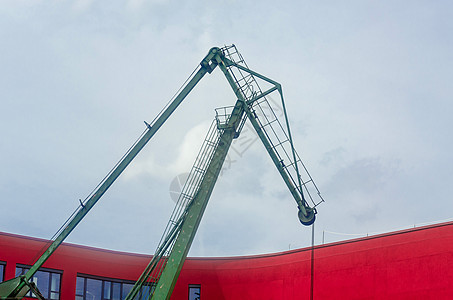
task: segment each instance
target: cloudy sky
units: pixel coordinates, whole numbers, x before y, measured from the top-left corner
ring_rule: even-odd
[[[358,236],[349,235],[382,232],[453,218],[453,187],[452,128],[453,100],[453,8],[449,1],[289,1],[190,1],[102,1],[81,0],[77,1],[2,1],[0,7],[0,154],[0,196],[1,206],[0,231],[49,239],[79,204],[101,180],[145,129],[144,120],[151,122],[211,48],[235,43],[251,68],[282,84],[296,147],[327,201],[319,206],[315,231],[316,243],[335,241]],[[123,174],[69,237],[68,242],[118,250],[153,253],[173,208],[171,181],[189,171],[217,107],[232,105],[235,99],[220,71],[216,70],[202,81]],[[239,155],[233,153],[216,186],[190,253],[194,256],[245,255],[287,250],[311,245],[311,229],[298,223],[296,206],[262,145],[257,141]]]

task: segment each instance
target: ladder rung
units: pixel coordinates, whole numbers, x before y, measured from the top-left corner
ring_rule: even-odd
[[[289,167],[294,165],[298,163],[296,162],[301,162],[301,160],[299,159],[294,162],[292,162],[288,165],[285,167]]]
[[[280,146],[284,143],[288,142],[290,140],[287,139],[283,141],[275,145],[274,144],[272,148],[274,149]]]
[[[310,179],[304,182],[302,182],[302,186],[304,186],[309,183],[313,181],[314,180]]]
[[[217,144],[214,142],[209,140],[205,140],[206,144],[211,146],[215,146]]]
[[[184,193],[179,194],[182,195],[179,197],[182,197],[184,199],[188,199],[188,200],[192,199],[192,196],[190,194]]]
[[[262,130],[265,126],[270,126],[272,128],[271,124],[277,121],[277,119],[273,119],[275,120],[270,121],[267,123],[261,126]]]
[[[198,172],[200,173],[204,173],[206,171],[202,168],[194,166],[193,169]]]

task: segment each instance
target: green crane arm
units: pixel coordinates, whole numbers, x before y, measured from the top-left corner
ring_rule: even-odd
[[[127,300],[135,299],[142,287],[150,282],[149,295],[153,299],[169,299],[196,232],[230,146],[233,139],[238,137],[246,118],[250,119],[253,126],[268,152],[299,207],[299,219],[305,226],[314,223],[317,205],[310,196],[314,206],[309,205],[304,193],[307,183],[312,182],[320,197],[320,193],[308,173],[308,180],[302,180],[300,166],[306,170],[294,149],[280,84],[248,68],[234,45],[222,48],[212,48],[201,62],[198,70],[172,101],[152,123],[147,125],[147,130],[84,203],[82,204],[55,239],[26,274],[0,284],[0,299],[21,299],[30,289],[39,293],[34,285],[29,282],[31,278],[91,209],[141,150],[206,73],[211,73],[218,65],[237,96],[237,102],[224,124],[217,125],[220,135],[215,144],[213,154],[209,156],[208,163],[195,193],[177,220],[171,220],[174,226],[168,232],[152,260],[127,297]],[[259,118],[257,112],[266,101],[266,96],[277,90],[280,94],[285,118],[286,128],[285,138],[281,140],[279,136],[273,137],[275,119],[271,121],[265,116]],[[274,85],[263,93],[257,84],[255,77]],[[239,56],[238,60],[234,60],[234,55]],[[284,164],[285,158],[290,164]],[[290,145],[288,150],[284,144]]]
[[[156,286],[154,294],[152,299],[169,299],[193,240],[214,187],[231,144],[236,134],[237,129],[244,113],[243,105],[238,101],[226,126],[223,130],[218,144],[199,189],[196,195],[190,204],[181,227],[180,232],[175,241],[174,246],[169,256],[166,264]]]
[[[271,79],[237,63],[227,58],[223,58],[223,64],[218,64],[239,100],[244,103],[244,109],[247,116],[261,141],[264,145],[273,162],[298,205],[299,211],[298,216],[301,223],[307,226],[313,224],[315,220],[316,211],[315,206],[311,207],[305,198],[303,189],[308,187],[305,185],[311,182],[322,203],[323,200],[318,189],[313,180],[295,151],[284,101],[281,85],[277,82]],[[265,115],[263,115],[264,122],[260,121],[255,111],[256,106],[262,110],[262,108],[258,101],[275,91],[278,91],[281,100],[282,108],[285,120],[284,130],[276,117],[272,121]],[[271,88],[263,92],[256,81],[255,76],[273,85]],[[275,125],[272,124],[276,121],[283,131],[283,137],[276,133]],[[307,181],[302,181],[300,166],[304,168],[308,177]],[[283,156],[279,151],[286,153],[286,158],[290,163],[285,166]],[[235,74],[231,71],[233,67],[244,72]],[[272,107],[268,104],[267,108],[273,113]],[[287,146],[285,149],[285,142]]]
[[[38,270],[59,246],[81,221],[125,169],[175,110],[206,73],[211,73],[215,66],[212,60],[219,48],[213,48],[201,62],[198,70],[190,80],[164,111],[158,116],[152,124],[147,124],[148,128],[142,137],[133,146],[118,164],[99,186],[87,201],[79,207],[77,211],[60,233],[33,265],[22,278],[17,278],[0,283],[0,299],[21,299],[30,289],[29,281]]]
[[[180,197],[189,197],[191,200],[177,219],[170,218],[171,229],[165,234],[161,243],[152,259],[126,298],[126,300],[141,299],[169,299],[188,253],[221,169],[233,139],[238,137],[246,119],[249,118],[257,134],[261,140],[299,207],[299,218],[302,224],[311,225],[315,220],[315,202],[312,208],[308,203],[303,190],[312,180],[310,176],[308,181],[303,181],[299,170],[301,165],[306,170],[294,149],[280,85],[276,82],[237,63],[233,60],[234,54],[239,55],[239,62],[245,63],[234,46],[220,48],[212,58],[212,65],[220,68],[236,95],[237,101],[231,113],[226,116],[224,123],[217,121],[217,128],[221,134],[218,140],[208,141],[216,146],[212,156],[204,156],[203,160],[208,160],[206,171],[194,166],[195,171],[204,173],[200,184],[196,186],[193,196],[184,193],[185,185]],[[262,109],[263,99],[273,91],[278,91],[281,97],[285,120],[286,129],[283,140],[279,135],[271,136],[275,130],[272,124],[277,120],[270,120],[266,115],[259,117],[255,110]],[[270,83],[272,87],[263,92],[257,84],[255,77]],[[203,145],[198,157],[203,156]],[[288,166],[283,163],[285,158],[289,162]],[[177,204],[175,210],[179,209]],[[284,152],[286,156],[280,152]]]

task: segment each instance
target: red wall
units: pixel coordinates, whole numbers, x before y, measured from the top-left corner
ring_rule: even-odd
[[[267,255],[223,258],[189,258],[184,265],[171,299],[188,299],[188,284],[201,284],[201,299],[310,299],[312,271],[311,267],[313,262],[313,299],[453,299],[453,222],[434,225],[342,242],[317,246],[313,249],[307,248]],[[64,270],[61,293],[63,299],[75,299],[75,282],[77,273],[89,274],[103,277],[135,280],[141,273],[151,256],[111,251],[68,244],[62,244],[44,266],[48,268]],[[32,265],[33,259],[42,249],[46,241],[4,233],[0,233],[0,260],[6,261],[5,280],[14,277],[15,263]]]

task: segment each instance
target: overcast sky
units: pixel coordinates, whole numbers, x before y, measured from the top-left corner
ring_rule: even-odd
[[[449,1],[190,1],[80,1],[2,1],[0,5],[0,196],[1,206],[0,231],[49,239],[78,205],[101,180],[145,129],[144,120],[151,122],[211,48],[235,43],[251,68],[282,84],[296,148],[317,183],[326,202],[318,207],[315,243],[328,242],[354,237],[330,233],[362,234],[387,231],[453,218],[452,152],[453,104],[453,8]],[[153,253],[173,208],[170,184],[175,177],[189,171],[217,107],[233,105],[235,98],[221,72],[217,70],[202,81],[70,236],[68,242],[118,250]],[[297,219],[297,208],[263,146],[257,140],[241,155],[231,153],[231,160],[218,180],[189,256],[247,255],[287,250],[311,245],[311,228],[302,226]]]

